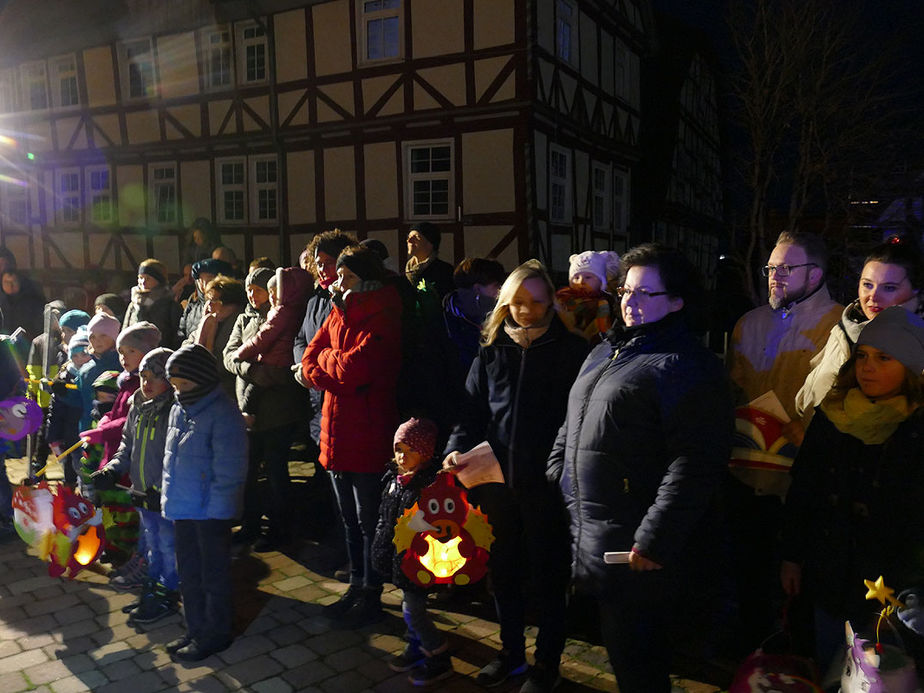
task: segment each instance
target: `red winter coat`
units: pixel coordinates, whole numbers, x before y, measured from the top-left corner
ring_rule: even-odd
[[[117,451],[121,442],[123,428],[131,405],[132,396],[140,386],[140,378],[138,372],[127,373],[123,371],[118,380],[119,390],[111,410],[100,419],[96,428],[80,433],[80,437],[96,444],[102,443],[104,447],[104,453],[99,466],[100,469],[107,464]]]
[[[269,311],[266,321],[260,328],[256,335],[243,344],[238,351],[237,359],[243,361],[258,362],[267,365],[289,368],[293,363],[293,350],[294,340],[304,320],[308,298],[313,289],[313,278],[309,273],[298,267],[278,268],[276,272],[279,305]]]
[[[314,386],[325,391],[322,413],[320,447],[320,463],[330,471],[384,473],[385,465],[392,455],[393,435],[398,423],[396,396],[397,381],[401,363],[401,301],[394,287],[387,286],[373,291],[348,294],[343,308],[334,305],[330,314],[305,350],[302,360],[303,376]]]

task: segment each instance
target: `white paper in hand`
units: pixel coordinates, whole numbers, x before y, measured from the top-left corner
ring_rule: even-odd
[[[604,552],[604,563],[609,564],[628,564],[631,551],[613,551],[613,552]]]
[[[457,454],[455,458],[456,476],[465,487],[470,489],[486,483],[504,483],[504,477],[498,461],[489,443],[486,440],[467,452]]]

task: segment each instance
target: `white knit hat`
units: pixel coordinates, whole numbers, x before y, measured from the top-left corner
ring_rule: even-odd
[[[608,277],[617,275],[619,268],[619,255],[613,251],[586,251],[579,254],[572,254],[569,259],[569,280],[580,272],[588,272],[598,277],[601,282],[601,288],[605,290],[608,283]]]

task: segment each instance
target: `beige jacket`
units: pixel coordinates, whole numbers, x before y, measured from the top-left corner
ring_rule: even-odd
[[[817,291],[788,310],[773,311],[767,304],[750,311],[740,318],[734,329],[729,350],[730,377],[740,390],[737,399],[737,404],[745,404],[770,390],[774,391],[790,418],[794,420],[804,419],[796,409],[796,397],[812,367],[812,358],[822,348],[841,315],[843,307],[832,299],[826,286],[822,285]]]

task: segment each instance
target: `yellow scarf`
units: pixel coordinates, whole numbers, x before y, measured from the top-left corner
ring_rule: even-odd
[[[851,388],[843,399],[826,398],[821,405],[821,409],[838,430],[860,440],[867,445],[875,445],[883,443],[893,434],[900,424],[910,416],[914,409],[909,405],[905,396],[901,395],[886,399],[873,401],[866,397],[859,388]]]

